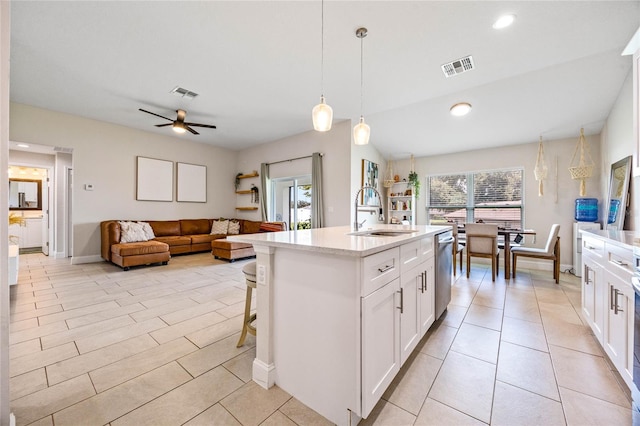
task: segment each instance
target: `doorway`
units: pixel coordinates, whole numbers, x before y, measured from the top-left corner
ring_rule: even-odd
[[[312,212],[311,205],[311,196],[312,192],[311,175],[303,175],[303,176],[272,179],[272,201],[270,204],[272,208],[271,216],[277,221],[287,222],[289,230],[310,229]]]

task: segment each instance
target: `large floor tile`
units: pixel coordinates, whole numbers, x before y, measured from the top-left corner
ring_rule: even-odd
[[[247,351],[251,349],[255,344],[255,337],[251,339],[247,338],[244,345],[239,348],[236,347],[240,333],[236,334],[221,340],[206,347],[198,351],[185,356],[178,360],[181,365],[193,376],[196,377]]]
[[[416,426],[481,426],[487,424],[457,410],[430,398],[427,398],[414,424]]]
[[[237,426],[242,426],[221,404],[217,403],[189,421],[184,424],[184,426],[210,426],[214,425]]]
[[[381,425],[408,426],[414,424],[416,417],[410,413],[385,400],[381,400],[374,408],[367,418],[362,420],[358,426]]]
[[[382,398],[403,409],[417,416],[424,402],[436,376],[442,364],[442,361],[419,352],[413,355],[407,360],[403,369],[396,377],[384,394]]]
[[[244,425],[251,426],[260,424],[270,416],[287,401],[292,397],[275,385],[267,391],[253,381],[244,385],[237,391],[222,400],[221,405],[227,409],[230,413]]]
[[[626,408],[630,407],[630,403],[604,359],[601,357],[556,346],[550,345],[550,350],[557,379],[558,386],[589,395]]]
[[[536,350],[506,342],[503,342],[500,348],[499,358],[497,372],[497,379],[504,382],[538,394],[554,400],[559,401],[559,395],[555,376],[551,360],[549,353]]]
[[[629,426],[634,425],[632,409],[619,406],[585,394],[561,387],[560,390],[568,426],[582,426],[591,425],[595,426],[604,425]]]
[[[484,422],[488,423],[490,419],[493,396],[493,390],[496,371],[496,365],[451,351],[447,356],[438,374],[430,392],[429,397]]]
[[[319,426],[330,426],[333,424],[316,412],[303,404],[295,398],[291,398],[278,410],[289,419],[291,419],[296,425]]]
[[[503,327],[501,335],[501,340],[507,342],[527,347],[541,351],[548,352],[548,346],[544,328],[541,323],[532,322],[520,319],[509,317],[505,314],[503,321]]]
[[[495,364],[497,363],[499,345],[500,341],[500,332],[471,324],[463,323],[458,332],[452,345],[450,350]]]
[[[491,308],[472,304],[469,309],[464,319],[464,322],[498,331],[501,331],[502,323],[503,311],[500,309]]]
[[[491,422],[492,425],[501,426],[537,426],[541,425],[550,426],[556,425],[560,426],[565,424],[564,415],[562,405],[559,401],[546,398],[545,397],[499,381],[496,384]]]
[[[443,321],[437,321],[427,333],[418,345],[417,350],[433,357],[444,360],[449,349],[454,340],[459,328],[457,328],[446,325]]]
[[[9,383],[10,399],[12,400],[31,394],[48,387],[47,376],[44,368],[30,371],[21,375],[11,378]]]
[[[191,376],[176,363],[171,363],[136,378],[121,385],[101,393],[54,414],[54,421],[56,425],[75,425],[84,424],[88,425],[107,424],[190,380]]]
[[[223,368],[219,367],[204,374],[168,392],[156,399],[112,422],[112,426],[131,425],[157,425],[161,423],[169,425],[174,424],[181,424],[191,419],[204,411],[243,385],[241,381]]]
[[[9,372],[11,377],[17,376],[32,370],[47,366],[73,357],[79,354],[74,343],[67,343],[67,344],[21,356],[10,360]]]

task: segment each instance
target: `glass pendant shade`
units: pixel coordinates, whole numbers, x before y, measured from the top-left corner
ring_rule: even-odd
[[[364,122],[364,118],[362,115],[360,118],[359,124],[355,125],[353,131],[354,143],[357,145],[364,145],[368,144],[370,135],[370,127]]]
[[[328,131],[331,129],[332,123],[333,111],[331,107],[325,103],[325,99],[323,95],[321,98],[320,103],[313,108],[312,113],[312,117],[314,130],[322,132]]]

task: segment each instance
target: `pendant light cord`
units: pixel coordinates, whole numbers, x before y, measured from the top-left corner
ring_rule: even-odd
[[[321,5],[321,96],[324,97],[324,0],[322,0]]]
[[[361,44],[361,98],[360,102],[361,110],[361,117],[363,114],[363,40],[364,36],[360,36]]]

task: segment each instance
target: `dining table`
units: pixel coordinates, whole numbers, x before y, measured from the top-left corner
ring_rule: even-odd
[[[511,277],[511,237],[519,235],[533,235],[535,239],[536,231],[532,229],[518,229],[506,228],[498,227],[498,235],[504,237],[503,247],[504,253],[504,263],[505,279],[509,280]],[[458,234],[464,234],[465,231],[464,226],[458,226]]]

